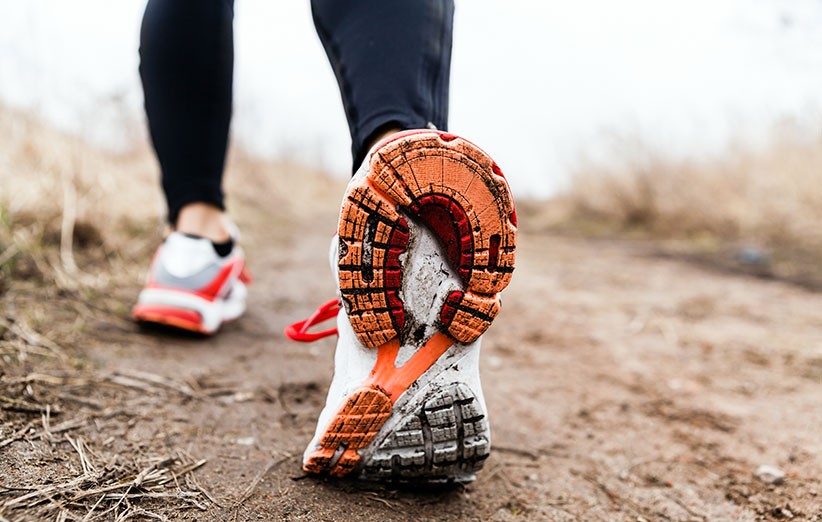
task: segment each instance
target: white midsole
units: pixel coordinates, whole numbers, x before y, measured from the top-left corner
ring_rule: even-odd
[[[230,294],[224,298],[218,297],[213,302],[191,293],[172,289],[151,288],[143,289],[138,298],[138,304],[142,305],[165,306],[193,311],[200,315],[203,329],[210,333],[216,331],[222,323],[236,319],[244,313],[246,306],[247,288],[241,281],[236,281],[233,285]]]

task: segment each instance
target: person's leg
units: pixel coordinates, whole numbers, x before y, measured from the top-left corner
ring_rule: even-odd
[[[454,4],[452,0],[312,0],[312,11],[316,28],[330,61],[339,85],[352,139],[353,170],[357,169],[372,145],[381,137],[392,131],[428,127],[432,125],[441,130],[446,130],[448,115],[448,97]]]
[[[201,236],[217,241],[227,241],[228,233],[223,215],[224,205],[222,182],[231,113],[233,62],[233,0],[149,0],[144,15],[140,37],[140,71],[145,97],[145,106],[152,140],[162,172],[162,185],[167,200],[169,224],[178,231]]]
[[[305,472],[401,482],[463,482],[472,480],[490,452],[490,434],[479,376],[478,358],[482,336],[500,310],[499,293],[509,284],[514,265],[516,217],[509,189],[498,165],[475,144],[445,131],[446,124],[453,2],[444,0],[313,0],[315,22],[338,79],[352,136],[355,173],[343,197],[332,259],[337,278],[339,302],[329,302],[308,320],[294,324],[285,332],[293,339],[307,341],[329,332],[309,333],[311,325],[333,314],[337,305],[337,346],[334,375],[314,436],[302,457]],[[380,136],[398,130],[408,130],[383,139],[371,149]]]
[[[155,254],[145,285],[132,312],[133,318],[142,323],[163,325],[206,334],[215,333],[223,323],[238,318],[245,310],[247,274],[242,250],[235,245],[233,227],[225,216],[222,182],[231,114],[233,62],[233,0],[149,0],[144,15],[140,44],[140,69],[150,133],[162,173],[162,185],[167,200],[169,225],[172,229]]]

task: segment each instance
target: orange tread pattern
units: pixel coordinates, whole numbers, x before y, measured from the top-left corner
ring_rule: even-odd
[[[508,285],[513,271],[516,236],[516,218],[509,188],[500,170],[487,154],[466,140],[439,131],[412,131],[384,143],[372,156],[368,175],[351,186],[344,201],[339,227],[340,247],[339,269],[340,289],[353,328],[363,346],[376,347],[401,334],[404,318],[399,293],[402,280],[397,257],[407,248],[408,228],[398,208],[420,218],[439,236],[454,266],[465,284],[465,290],[452,296],[441,311],[442,329],[464,344],[473,342],[489,327],[499,310],[498,293]]]
[[[351,473],[359,462],[361,457],[356,450],[366,447],[373,439],[391,415],[392,402],[381,390],[366,388],[355,391],[349,396],[345,404],[336,415],[320,441],[320,447],[311,454],[304,465],[305,471],[312,473],[329,472],[332,476],[341,477]]]
[[[404,319],[401,302],[398,295],[402,283],[398,256],[405,251],[409,236],[407,224],[399,212],[370,186],[366,179],[364,183],[353,187],[346,195],[339,226],[340,247],[338,264],[340,288],[343,299],[349,306],[349,319],[362,344],[369,347],[377,347],[397,336],[403,325]]]

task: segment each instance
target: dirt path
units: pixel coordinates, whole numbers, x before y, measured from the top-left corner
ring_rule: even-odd
[[[333,339],[307,346],[287,342],[280,333],[286,324],[307,315],[334,293],[325,255],[335,216],[327,212],[275,227],[246,222],[246,242],[254,275],[249,314],[213,340],[140,333],[127,319],[126,302],[137,293],[136,280],[113,288],[90,313],[81,313],[80,297],[20,284],[1,297],[5,318],[22,317],[23,293],[71,303],[63,314],[26,322],[63,333],[57,340],[73,347],[80,361],[67,366],[30,359],[4,369],[6,384],[15,378],[33,387],[30,400],[53,400],[61,422],[82,416],[93,420],[63,433],[84,440],[98,467],[123,465],[143,454],[181,453],[206,463],[187,476],[184,490],[205,491],[196,503],[158,498],[135,501],[129,514],[141,519],[140,508],[175,519],[218,520],[631,520],[822,520],[822,296],[790,285],[713,272],[682,262],[652,256],[648,246],[521,233],[516,275],[504,298],[503,312],[483,344],[483,378],[496,448],[476,484],[446,491],[403,491],[388,487],[305,478],[299,469],[300,455],[313,430],[332,371]],[[27,492],[16,485],[46,485],[81,473],[77,450],[58,434],[36,440],[42,415],[4,407],[2,440],[24,421],[32,421],[31,431],[0,450],[0,504]],[[787,473],[783,484],[767,484],[753,475],[760,464],[774,465]],[[107,376],[106,386],[92,386],[76,380],[88,375]],[[90,504],[65,511],[79,520]],[[26,510],[8,510],[0,515],[25,519]],[[19,342],[20,331],[3,342]]]

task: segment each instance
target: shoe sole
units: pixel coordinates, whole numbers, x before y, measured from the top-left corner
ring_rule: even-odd
[[[155,325],[160,325],[183,331],[206,335],[211,335],[215,332],[206,329],[202,322],[201,316],[195,311],[164,306],[150,305],[136,305],[132,312],[132,318],[136,321],[142,324]]]
[[[353,331],[364,346],[377,349],[377,362],[368,380],[348,397],[303,465],[306,471],[341,477],[360,470],[364,476],[424,479],[470,478],[488,454],[488,437],[464,438],[475,432],[488,433],[483,414],[451,414],[447,428],[446,446],[438,454],[428,413],[444,400],[453,413],[477,399],[468,388],[453,382],[451,391],[434,388],[417,403],[407,419],[396,427],[409,436],[382,438],[363,464],[361,451],[371,445],[390,417],[400,396],[445,354],[455,342],[471,344],[491,325],[500,308],[498,293],[508,285],[513,271],[516,236],[516,214],[508,185],[496,163],[480,149],[462,138],[436,131],[409,131],[393,136],[372,155],[368,175],[351,184],[344,199],[339,226],[339,288]],[[402,278],[399,256],[407,250],[410,229],[401,211],[423,222],[440,240],[444,250],[463,283],[464,290],[451,292],[439,312],[438,331],[399,369],[395,364],[406,322],[400,293]],[[419,424],[419,436],[410,434]]]
[[[434,483],[453,482],[464,483],[472,481],[490,454],[490,432],[484,406],[467,385],[457,382],[423,392],[423,398],[408,413],[400,415],[400,419],[388,430],[384,437],[379,437],[373,442],[374,448],[363,456],[360,477],[369,480],[409,483]]]
[[[233,291],[243,295],[237,300],[231,301],[223,299],[209,300],[189,292],[166,288],[147,288],[142,291],[132,311],[132,318],[140,323],[161,325],[184,331],[213,336],[223,325],[239,318],[245,310],[245,288],[243,282],[237,281]]]

